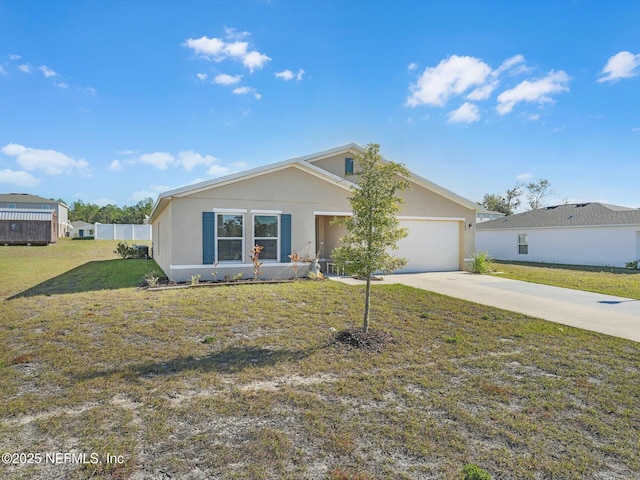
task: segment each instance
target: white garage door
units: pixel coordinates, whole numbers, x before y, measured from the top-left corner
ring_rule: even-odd
[[[434,271],[454,271],[460,269],[459,260],[459,221],[409,220],[402,220],[400,225],[409,229],[408,236],[398,242],[399,249],[394,254],[408,260],[407,265],[399,272],[404,273]]]

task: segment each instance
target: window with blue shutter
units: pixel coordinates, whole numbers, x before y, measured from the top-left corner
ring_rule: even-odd
[[[290,262],[289,256],[291,253],[291,248],[292,244],[291,239],[291,214],[281,214],[280,218],[281,220],[281,262],[286,263]]]
[[[203,257],[203,264],[211,264],[215,263],[215,212],[203,212],[202,217],[202,231],[203,235],[202,239]]]
[[[353,158],[345,158],[345,175],[352,175],[354,172],[354,162]]]

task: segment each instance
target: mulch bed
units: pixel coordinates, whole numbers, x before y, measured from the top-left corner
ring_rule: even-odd
[[[336,333],[333,343],[340,346],[343,346],[350,350],[355,349],[371,352],[380,352],[389,344],[397,343],[393,335],[385,331],[374,329],[368,329],[367,333],[364,333],[361,328],[352,328]]]

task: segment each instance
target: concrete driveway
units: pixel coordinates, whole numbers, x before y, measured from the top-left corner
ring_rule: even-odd
[[[640,301],[631,299],[507,279],[497,276],[477,275],[466,272],[429,272],[431,273],[386,275],[380,284],[400,283],[409,286],[439,293],[445,295],[524,314],[562,324],[607,334],[640,342]],[[333,278],[350,284],[359,284],[364,282],[345,277],[339,278]]]

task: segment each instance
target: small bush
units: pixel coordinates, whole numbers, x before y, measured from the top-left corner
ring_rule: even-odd
[[[114,253],[118,255],[124,259],[128,259],[143,258],[144,254],[142,250],[140,250],[134,246],[130,246],[125,242],[119,242]]]
[[[471,273],[482,274],[492,271],[493,267],[491,259],[487,252],[477,252],[472,255]]]
[[[147,286],[153,288],[157,286],[160,277],[159,276],[157,272],[150,272],[145,275],[144,280]]]
[[[491,480],[491,476],[485,471],[479,467],[473,464],[468,464],[463,467],[464,480]]]
[[[191,275],[191,277],[190,281],[191,285],[196,285],[199,283],[201,276],[201,274],[196,274],[198,275]]]
[[[202,342],[202,343],[207,344],[212,344],[216,342],[216,337],[210,336],[206,336]]]
[[[627,262],[625,264],[625,268],[630,269],[638,269],[639,267],[639,260],[633,260],[635,261]]]

